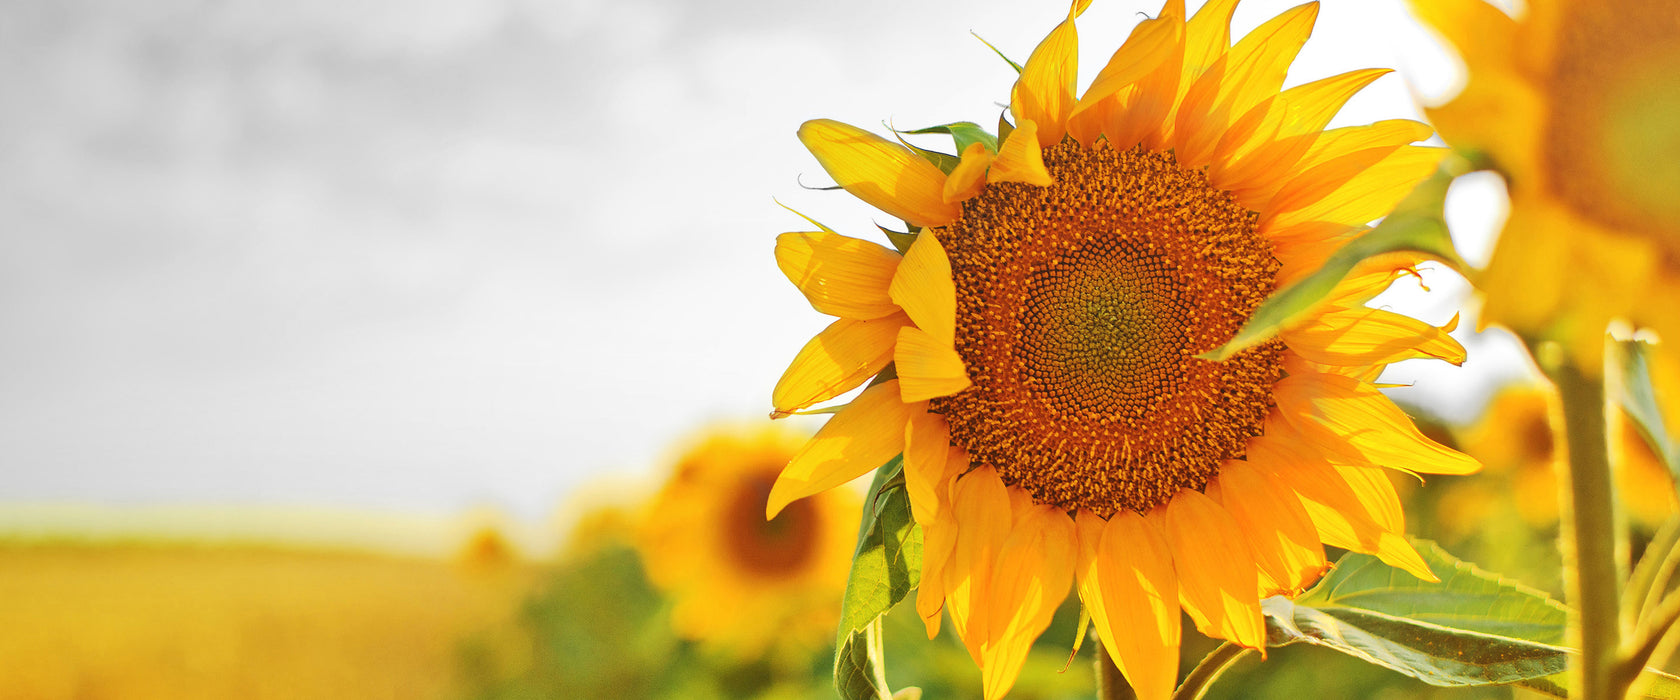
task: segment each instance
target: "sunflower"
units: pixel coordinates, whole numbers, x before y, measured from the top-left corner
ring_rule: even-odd
[[[1485,510],[1493,499],[1509,498],[1522,518],[1535,528],[1557,524],[1559,514],[1557,476],[1561,455],[1555,451],[1552,417],[1559,409],[1557,395],[1542,386],[1522,384],[1505,388],[1494,396],[1478,421],[1461,432],[1460,443],[1465,451],[1486,465],[1487,476],[1504,486],[1477,490],[1484,497],[1468,499],[1463,503],[1475,510]],[[1668,471],[1625,413],[1616,410],[1611,421],[1617,496],[1629,517],[1650,531],[1680,509]],[[1478,526],[1471,517],[1461,520],[1457,529],[1467,532]]]
[[[805,436],[773,429],[733,430],[713,430],[679,460],[673,474],[646,510],[637,540],[651,581],[674,598],[673,625],[681,636],[701,641],[745,660],[781,650],[807,650],[831,641],[852,550],[853,525],[861,499],[851,490],[838,489],[790,506],[768,522],[763,516],[767,497],[779,471],[800,446]]]
[[[1158,17],[1139,24],[1081,97],[1076,97],[1076,18],[1089,2],[1075,2],[1068,16],[1031,54],[1011,92],[1012,124],[996,149],[975,138],[946,173],[931,158],[854,127],[823,119],[804,123],[798,136],[837,183],[863,201],[907,222],[916,235],[900,252],[828,230],[782,234],[776,244],[777,263],[817,310],[839,318],[801,350],[773,392],[774,415],[787,415],[870,382],[793,457],[770,492],[768,514],[854,479],[901,453],[907,490],[924,538],[918,609],[933,636],[945,612],[981,670],[987,699],[1007,694],[1031,645],[1074,583],[1105,647],[1142,699],[1166,698],[1176,680],[1181,607],[1203,633],[1256,649],[1266,643],[1259,598],[1299,592],[1326,569],[1323,543],[1371,553],[1422,578],[1434,577],[1403,536],[1403,513],[1384,467],[1412,472],[1468,473],[1476,461],[1428,440],[1371,382],[1386,364],[1413,357],[1463,361],[1464,349],[1439,327],[1366,305],[1416,260],[1358,268],[1304,319],[1272,339],[1219,362],[1198,357],[1231,338],[1268,294],[1316,269],[1340,244],[1386,213],[1436,166],[1444,151],[1410,144],[1433,132],[1406,119],[1324,131],[1345,100],[1387,71],[1358,70],[1280,91],[1286,71],[1316,22],[1317,3],[1294,7],[1231,46],[1228,27],[1236,0],[1213,0],[1187,21],[1182,1],[1170,0]]]
[[[1680,332],[1680,210],[1680,13],[1668,0],[1529,0],[1526,16],[1520,21],[1479,0],[1412,0],[1414,11],[1457,48],[1468,70],[1468,81],[1457,98],[1428,112],[1446,140],[1458,147],[1482,151],[1507,181],[1511,212],[1480,286],[1486,293],[1485,317],[1533,337],[1555,337],[1568,343],[1586,366],[1597,366],[1607,323],[1618,318],[1655,330],[1673,345]]]

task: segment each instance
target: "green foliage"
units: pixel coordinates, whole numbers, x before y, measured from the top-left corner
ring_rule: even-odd
[[[1664,416],[1658,403],[1650,374],[1649,358],[1650,344],[1639,341],[1617,342],[1613,359],[1619,370],[1620,381],[1616,388],[1616,400],[1621,405],[1641,436],[1666,466],[1676,485],[1680,485],[1680,448],[1669,433]]]
[[[902,471],[902,457],[896,457],[877,470],[864,506],[853,563],[842,605],[834,668],[835,685],[844,699],[889,698],[891,694],[886,686],[881,654],[880,618],[914,589],[920,578],[922,541],[919,529],[913,521]]]
[[[916,134],[950,134],[953,138],[956,153],[960,156],[974,143],[980,143],[988,150],[995,154],[999,148],[999,139],[973,122],[958,122],[948,124],[914,130],[903,133]]]
[[[1429,583],[1382,563],[1372,555],[1348,553],[1318,585],[1295,601],[1275,596],[1262,602],[1271,646],[1302,642],[1331,649],[1438,686],[1518,685],[1561,696],[1571,650],[1562,645],[1569,611],[1562,605],[1540,592],[1456,560],[1432,543],[1419,541],[1416,547],[1441,582]],[[1654,673],[1656,681],[1647,697],[1670,698],[1680,686],[1674,677]]]
[[[1457,255],[1442,215],[1444,199],[1451,181],[1469,166],[1461,159],[1450,155],[1435,175],[1422,183],[1377,226],[1343,245],[1316,272],[1276,292],[1259,307],[1234,337],[1223,345],[1199,356],[1204,359],[1222,361],[1243,350],[1274,337],[1281,329],[1312,312],[1361,261],[1384,254],[1407,251],[1423,254],[1446,263],[1461,271],[1467,268]]]

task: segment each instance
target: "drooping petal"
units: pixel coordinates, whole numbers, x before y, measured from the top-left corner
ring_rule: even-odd
[[[1439,444],[1420,434],[1408,416],[1377,390],[1359,380],[1333,374],[1298,373],[1284,378],[1273,387],[1278,411],[1302,434],[1317,442],[1343,442],[1363,456],[1368,464],[1417,473],[1468,474],[1481,469],[1475,459]]]
[[[882,370],[893,358],[899,330],[908,326],[909,318],[901,312],[883,318],[868,320],[839,319],[817,335],[803,347],[773,389],[772,402],[776,414],[784,415],[835,397],[855,388]]]
[[[940,342],[927,333],[912,325],[900,328],[893,356],[905,402],[914,402],[955,394],[972,385],[962,360],[951,345]]]
[[[960,216],[960,208],[942,198],[947,176],[933,165],[905,147],[858,128],[831,120],[819,119],[806,122],[799,130],[798,136],[830,176],[851,194],[885,212],[919,227],[945,225]]]
[[[1217,478],[1209,483],[1206,493],[1229,512],[1249,542],[1260,574],[1263,596],[1296,592],[1311,584],[1327,567],[1323,546],[1310,517],[1293,492],[1278,484],[1256,467],[1243,461],[1228,461],[1223,465]]]
[[[772,487],[767,504],[767,517],[772,518],[791,502],[846,483],[878,467],[903,451],[905,428],[911,414],[921,407],[907,405],[901,400],[898,380],[890,380],[865,389],[844,410],[833,416],[791,460]]]
[[[1014,685],[1032,643],[1048,626],[1057,608],[1066,597],[1073,579],[1073,569],[1068,565],[1076,560],[1076,537],[1074,522],[1060,509],[1050,506],[1032,504],[1018,510],[1010,533],[996,560],[988,601],[993,608],[987,639],[982,646],[982,658],[977,659],[982,671],[984,697],[989,700],[1003,697]]]
[[[919,328],[938,342],[947,346],[954,345],[955,321],[955,290],[949,259],[933,230],[924,230],[910,247],[889,285],[889,294],[892,300],[904,310]]]
[[[1206,495],[1191,489],[1180,490],[1166,505],[1151,512],[1148,517],[1159,519],[1178,574],[1180,602],[1203,633],[1263,651],[1265,636],[1259,605],[1256,566],[1239,526],[1229,513]]]
[[[1171,696],[1177,676],[1181,628],[1178,581],[1169,547],[1154,525],[1134,512],[1122,510],[1106,521],[1085,511],[1080,513],[1078,522],[1081,552],[1078,569],[1080,594],[1104,645],[1140,700],[1165,700]]]
[[[863,320],[880,318],[896,313],[899,309],[889,296],[888,287],[902,258],[899,254],[878,244],[829,232],[788,232],[778,236],[775,254],[778,266],[788,278],[806,297],[816,310],[834,316]]]
[[[1084,0],[1074,3],[1067,18],[1052,31],[1030,54],[1012,90],[1010,108],[1017,124],[1031,121],[1038,125],[1038,145],[1046,148],[1059,142],[1065,134],[1066,123],[1075,103],[1074,98],[1078,53],[1075,19],[1090,2]]]
[[[1321,313],[1305,324],[1283,330],[1279,335],[1291,349],[1306,359],[1326,365],[1363,366],[1385,364],[1413,358],[1435,358],[1460,366],[1466,359],[1466,350],[1448,333],[1456,327],[1457,319],[1442,329],[1412,318],[1381,309],[1357,307]]]
[[[1044,187],[1055,183],[1044,164],[1038,136],[1039,128],[1033,120],[1022,120],[1000,146],[1000,151],[987,173],[988,183],[1019,182]]]
[[[971,143],[963,152],[958,164],[949,175],[942,191],[942,198],[949,203],[959,203],[977,195],[984,190],[986,174],[996,156],[982,143]]]
[[[906,425],[906,445],[903,455],[903,472],[913,513],[918,523],[927,524],[941,511],[948,500],[947,468],[951,451],[949,427],[944,416],[924,411],[912,412]]]
[[[1385,529],[1344,475],[1318,454],[1306,446],[1303,438],[1282,423],[1269,423],[1264,438],[1250,441],[1248,462],[1297,495],[1324,543],[1350,550],[1374,554],[1389,564],[1403,569],[1425,580],[1436,580],[1426,565],[1397,529]]]
[[[1013,521],[1008,489],[990,466],[980,466],[958,479],[952,491],[952,510],[957,526],[957,536],[943,573],[946,611],[950,614],[953,625],[974,660],[981,662],[984,641],[988,639],[994,608],[990,596],[992,572],[998,555],[1008,538]]]
[[[930,640],[936,637],[940,631],[941,615],[945,600],[945,585],[944,570],[953,551],[957,536],[957,525],[950,508],[945,508],[932,518],[921,522],[923,538],[923,562],[920,582],[916,597],[917,613],[923,620],[927,635]]]

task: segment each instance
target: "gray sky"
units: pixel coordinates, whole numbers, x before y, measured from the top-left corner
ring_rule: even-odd
[[[793,135],[800,121],[822,115],[872,128],[888,120],[903,128],[965,120],[994,124],[1014,73],[968,33],[971,29],[1020,61],[1067,10],[1061,2],[968,4],[872,1],[700,3],[640,0],[308,0],[280,3],[252,0],[28,0],[0,4],[0,329],[0,468],[5,502],[311,504],[445,513],[482,503],[541,518],[594,475],[650,473],[678,438],[714,419],[755,420],[768,410],[769,389],[801,343],[826,324],[776,272],[773,235],[805,226],[771,197],[859,236],[878,216],[840,193],[805,191],[796,183],[828,184]],[[1451,62],[1392,0],[1328,0],[1290,84],[1376,64],[1402,68],[1354,100],[1339,124],[1414,115],[1407,78],[1428,95],[1451,89]],[[1086,80],[1155,0],[1098,0],[1081,24]],[[1405,301],[1436,322],[1451,316],[1455,288],[1443,273],[1433,296]],[[1485,186],[1454,215],[1485,230],[1498,223]],[[1241,31],[1295,3],[1248,0],[1237,11]]]

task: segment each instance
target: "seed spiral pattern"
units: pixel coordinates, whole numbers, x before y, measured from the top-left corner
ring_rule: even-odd
[[[1069,139],[1042,152],[1053,186],[998,182],[964,204],[961,219],[936,232],[950,257],[957,298],[956,348],[975,384],[957,395],[934,399],[929,407],[949,422],[953,441],[967,450],[973,463],[992,465],[1007,483],[1026,489],[1038,502],[1110,516],[1121,507],[1144,513],[1184,488],[1203,489],[1223,460],[1244,457],[1246,440],[1258,435],[1271,402],[1271,388],[1282,375],[1281,342],[1272,341],[1217,363],[1194,357],[1229,340],[1274,288],[1278,265],[1268,240],[1258,233],[1258,215],[1210,185],[1202,171],[1181,169],[1171,153],[1084,147]]]

